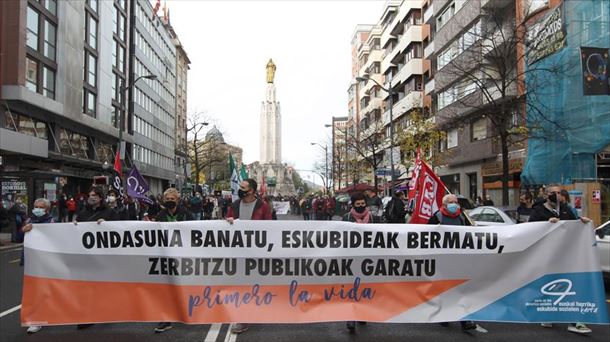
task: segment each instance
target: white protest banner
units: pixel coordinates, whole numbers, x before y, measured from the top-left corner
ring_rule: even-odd
[[[273,201],[273,208],[276,212],[277,215],[287,215],[289,211],[290,207],[290,202],[284,201]]]
[[[236,221],[232,226],[224,221],[195,221],[171,223],[124,221],[120,222],[38,224],[26,235],[24,283],[21,320],[23,325],[42,325],[134,321],[177,321],[194,324],[227,322],[288,323],[353,320],[383,322],[437,322],[467,320],[517,322],[566,322],[609,323],[602,278],[591,226],[577,221],[528,223],[508,226],[470,227],[393,224],[359,224],[329,221]]]

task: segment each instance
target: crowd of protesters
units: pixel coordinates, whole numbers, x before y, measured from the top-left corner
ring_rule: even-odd
[[[59,222],[98,222],[120,220],[136,220],[170,222],[225,219],[232,224],[235,219],[248,220],[272,220],[277,218],[273,205],[273,201],[288,202],[290,214],[303,216],[303,220],[332,220],[337,213],[337,203],[334,197],[325,195],[291,196],[260,196],[257,192],[257,182],[251,178],[241,182],[237,200],[233,201],[231,196],[211,195],[204,196],[199,192],[183,196],[174,188],[169,188],[161,195],[150,195],[146,201],[136,200],[128,196],[122,197],[114,190],[105,191],[101,188],[94,185],[88,193],[78,195],[74,198],[63,194],[53,203],[44,198],[36,199],[30,216],[25,205],[18,200],[9,210],[0,207],[0,223],[12,219],[17,222],[17,239],[23,239],[22,234],[31,230],[34,224]],[[352,193],[347,212],[343,217],[344,221],[359,223],[389,223],[398,224],[407,222],[410,214],[409,205],[404,192],[397,190],[385,206],[375,191],[368,190],[363,193]],[[555,185],[549,185],[535,197],[529,192],[522,193],[518,213],[532,221],[546,221],[555,222],[566,219],[580,219],[584,222],[590,222],[588,218],[579,216],[575,209],[570,206],[569,193]],[[435,224],[466,226],[471,224],[460,207],[458,199],[455,195],[450,194],[443,197],[441,208],[433,214],[428,223]],[[573,323],[568,326],[569,331],[585,334],[592,331],[582,323]],[[462,331],[477,329],[477,323],[470,321],[460,321]],[[155,329],[158,334],[172,328],[172,324],[168,322],[160,322]],[[243,322],[233,326],[232,333],[240,333],[246,331],[249,326]],[[356,322],[349,321],[346,328],[355,332]],[[487,195],[485,200],[479,199],[480,205],[491,205],[490,199]],[[27,333],[34,333],[40,330],[40,326],[30,326]],[[82,329],[92,325],[80,324],[77,328]]]

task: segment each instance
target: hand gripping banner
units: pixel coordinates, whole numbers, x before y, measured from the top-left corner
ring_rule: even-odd
[[[230,322],[268,323],[291,323],[352,320],[380,322],[439,322],[465,320],[509,322],[564,322],[609,323],[601,273],[592,228],[578,221],[567,221],[554,224],[541,222],[498,227],[469,227],[393,224],[358,224],[328,221],[236,221],[234,226],[222,221],[196,221],[173,223],[125,221],[121,222],[40,224],[27,234],[25,242],[25,266],[21,321],[23,325],[53,325],[81,323],[178,321],[191,324]]]

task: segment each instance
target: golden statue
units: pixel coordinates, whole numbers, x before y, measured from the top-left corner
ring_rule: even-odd
[[[274,81],[274,77],[276,69],[276,65],[273,63],[272,59],[270,59],[266,67],[266,73],[267,83],[273,83]]]

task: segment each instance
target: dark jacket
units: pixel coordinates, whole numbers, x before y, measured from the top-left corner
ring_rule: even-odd
[[[562,204],[560,206],[560,212],[558,213],[554,211],[548,210],[544,204],[539,204],[541,205],[534,206],[529,217],[529,222],[547,221],[553,217],[558,218],[561,220],[575,220],[577,219],[572,211],[568,205]]]
[[[192,216],[190,212],[184,207],[182,206],[178,206],[173,216],[175,216],[176,221],[188,221],[192,220]],[[167,209],[163,209],[158,213],[156,217],[156,221],[161,222],[170,222],[170,218],[171,216],[168,211]]]
[[[405,216],[406,215],[405,206],[404,202],[398,197],[393,197],[390,201],[386,206],[384,213],[385,220],[389,223],[406,223]]]
[[[270,206],[263,200],[256,198],[256,203],[252,215],[251,220],[272,220],[272,211]],[[234,201],[228,211],[226,217],[229,218],[239,219],[239,210],[241,199],[237,199],[239,200]]]
[[[48,213],[46,213],[46,214],[40,217],[33,215],[31,215],[26,223],[38,224],[43,223],[54,223],[54,220],[52,215]]]
[[[106,206],[102,204],[102,205],[95,209],[88,205],[82,210],[77,214],[76,220],[79,222],[91,222],[96,221],[100,219],[103,219],[107,221],[115,221],[120,219],[117,214],[115,210]]]
[[[443,216],[439,209],[430,219],[429,218],[428,224],[436,224],[453,225],[457,225],[470,226],[471,224],[469,220],[465,218],[463,213],[460,213],[460,215],[454,219],[449,217]],[[439,217],[441,217],[440,221]]]

